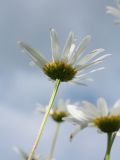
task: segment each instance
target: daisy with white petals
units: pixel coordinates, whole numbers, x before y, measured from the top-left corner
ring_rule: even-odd
[[[114,22],[119,25],[120,25],[120,0],[115,0],[116,6],[117,7],[109,6],[106,7],[107,11],[106,10],[107,13],[112,15],[116,17],[116,18]]]
[[[63,121],[63,117],[64,118],[68,116],[69,114],[67,110],[67,106],[71,103],[70,102],[69,100],[64,101],[61,99],[60,99],[55,107],[52,108],[49,115],[50,115],[50,116],[56,123],[56,125],[53,137],[51,148],[49,153],[48,160],[51,160],[51,157],[53,157],[53,155],[55,148],[58,136],[58,135],[60,128],[61,123],[65,122]],[[46,110],[48,106],[44,107],[41,107],[41,105],[37,104],[38,108],[37,106],[37,111],[41,113],[41,114],[45,114],[46,112]]]
[[[70,105],[70,101],[69,100],[63,101],[65,100],[60,99],[57,104],[57,105],[54,106],[51,110],[49,114],[49,115],[55,122],[60,123],[64,122],[63,119],[64,118],[68,116],[69,114],[67,108],[68,105]],[[48,106],[44,107],[43,107],[39,104],[37,104],[37,111],[41,113],[41,114],[45,114]]]
[[[82,102],[80,107],[72,105],[70,105],[67,107],[68,111],[71,116],[70,115],[67,119],[66,117],[65,119],[74,123],[78,125],[79,127],[79,131],[89,126],[95,127],[101,131],[102,132],[107,133],[108,137],[108,144],[106,153],[105,158],[105,160],[109,160],[110,156],[110,152],[114,139],[116,135],[116,134],[120,128],[120,100],[119,100],[114,104],[113,108],[109,109],[108,108],[107,103],[104,98],[99,98],[97,102],[97,107],[95,106],[89,102],[85,101]],[[78,128],[76,133],[75,131],[73,134],[73,135],[78,132]]]
[[[20,155],[23,160],[28,160],[28,154],[21,149],[17,147],[14,147],[13,150],[19,155]],[[39,156],[33,155],[35,156],[31,159],[34,160],[44,160],[46,159],[41,156]]]
[[[97,66],[99,63],[103,62],[104,59],[110,55],[111,54],[104,54],[104,49],[100,48],[93,51],[85,56],[83,56],[83,51],[84,51],[91,40],[91,36],[87,36],[82,40],[78,46],[78,47],[75,46],[75,42],[74,35],[71,31],[69,34],[64,47],[62,51],[60,51],[60,48],[56,31],[54,29],[50,29],[51,46],[52,52],[52,59],[53,60],[49,61],[39,52],[30,47],[29,45],[24,42],[19,42],[20,45],[24,52],[25,51],[32,59],[32,64],[34,64],[38,66],[50,79],[54,80],[59,79],[61,83],[62,82],[66,82],[70,81],[70,82],[78,84],[85,85],[85,82],[91,80],[85,76],[88,74],[104,68],[103,67],[94,69],[95,70],[89,70],[87,74],[86,71],[87,70]]]

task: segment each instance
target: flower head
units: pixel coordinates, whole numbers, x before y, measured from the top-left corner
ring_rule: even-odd
[[[108,6],[106,7],[107,11],[106,10],[107,13],[112,15],[116,17],[116,18],[114,22],[119,25],[120,25],[120,0],[115,0],[116,4],[116,7]]]
[[[79,130],[83,129],[89,126],[93,126],[97,128],[101,131],[105,133],[110,133],[117,132],[120,128],[120,100],[115,103],[113,107],[109,111],[107,104],[107,103],[104,98],[99,98],[97,102],[97,107],[95,106],[89,102],[85,101],[83,101],[81,106],[80,107],[71,105],[67,106],[68,111],[70,115],[70,116],[65,119],[73,122],[79,126]],[[74,133],[76,133],[75,131]]]
[[[60,48],[59,46],[57,34],[55,30],[54,29],[50,29],[51,44],[52,52],[52,59],[50,62],[46,60],[46,58],[42,56],[42,54],[32,48],[27,44],[23,42],[19,42],[19,43],[21,47],[32,59],[32,64],[34,64],[38,66],[51,80],[55,80],[58,79],[62,82],[66,82],[71,81],[69,82],[76,83],[81,85],[85,85],[85,81],[87,81],[92,80],[87,77],[87,74],[103,69],[103,67],[99,68],[96,68],[92,70],[89,70],[88,73],[86,73],[87,70],[98,65],[99,63],[103,62],[103,61],[106,57],[110,55],[111,54],[105,54],[101,55],[104,51],[105,50],[101,48],[93,51],[87,55],[86,56],[82,56],[83,51],[84,51],[91,39],[91,36],[87,36],[82,40],[78,46],[79,47],[75,47],[75,43],[74,36],[72,32],[70,32],[66,41],[66,43],[63,49],[64,50],[60,52]]]
[[[64,122],[63,119],[64,118],[68,116],[69,114],[67,110],[67,106],[71,103],[70,102],[69,100],[64,101],[61,99],[59,100],[57,105],[51,109],[50,114],[49,114],[54,121],[58,123]],[[38,103],[37,111],[43,114],[45,113],[48,106],[44,107],[41,107]]]
[[[23,160],[28,160],[28,154],[21,149],[16,147],[14,147],[13,150],[22,157]],[[38,156],[35,156],[31,159],[34,160],[46,160],[42,157]]]

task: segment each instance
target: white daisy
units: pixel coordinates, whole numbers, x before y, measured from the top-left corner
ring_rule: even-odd
[[[86,77],[87,75],[98,70],[104,69],[102,68],[104,67],[93,69],[95,70],[89,70],[87,74],[86,71],[87,70],[90,68],[97,66],[99,63],[103,62],[104,59],[110,55],[111,54],[103,54],[104,50],[105,49],[100,48],[93,51],[87,55],[83,57],[82,55],[89,42],[91,41],[91,36],[87,36],[82,40],[78,46],[78,47],[75,46],[75,42],[73,33],[71,31],[69,34],[65,45],[62,52],[60,49],[59,45],[56,31],[54,29],[50,29],[51,44],[52,54],[52,59],[50,62],[44,57],[43,57],[41,53],[37,51],[32,48],[27,44],[23,42],[19,42],[19,43],[21,47],[32,59],[32,64],[34,64],[38,66],[51,80],[55,80],[57,79],[61,81],[62,82],[66,82],[70,81],[70,82],[82,85],[85,85],[85,81],[87,81],[92,80]]]
[[[28,160],[28,157],[29,155],[21,149],[17,147],[13,147],[13,149],[17,154],[21,156],[23,160]],[[48,158],[49,157],[39,156],[35,155],[32,159],[33,160],[47,160]],[[56,160],[52,158],[51,160]]]
[[[21,156],[23,160],[28,160],[28,154],[21,149],[17,147],[14,147],[13,149],[17,154]],[[36,156],[36,155],[31,159],[34,160],[44,160],[46,159],[41,156]]]
[[[68,111],[70,115],[69,117],[65,118],[67,120],[73,122],[79,126],[75,132],[74,132],[72,136],[73,136],[79,131],[89,126],[93,126],[97,128],[101,131],[105,133],[113,133],[118,131],[120,127],[120,100],[119,100],[114,104],[113,108],[109,109],[108,108],[107,103],[104,98],[99,98],[97,102],[97,107],[90,103],[91,102],[83,101],[81,106],[69,105],[67,107]]]
[[[120,0],[115,0],[116,6],[117,7],[108,6],[106,7],[107,11],[106,10],[107,13],[112,15],[116,17],[116,18],[114,22],[119,25],[120,25]]]
[[[69,114],[67,110],[67,106],[70,105],[70,101],[68,100],[65,101],[61,99],[57,102],[59,103],[54,107],[52,108],[49,115],[50,115],[52,119],[58,123],[64,122],[63,119],[63,118],[68,116]],[[39,104],[37,104],[37,111],[43,114],[45,114],[48,106],[44,107],[43,107]]]

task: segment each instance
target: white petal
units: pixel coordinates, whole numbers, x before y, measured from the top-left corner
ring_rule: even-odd
[[[94,69],[89,72],[89,73],[93,73],[97,71],[100,71],[106,68],[104,67],[99,67],[101,68]]]
[[[73,52],[73,47],[72,49],[74,42],[74,36],[72,32],[70,32],[66,41],[66,43],[63,50],[62,55],[62,60],[68,61],[66,60],[68,60],[68,56],[71,52],[72,50]]]
[[[87,101],[82,101],[83,107],[81,107],[81,111],[82,109],[85,114],[86,112],[87,117],[91,119],[91,120],[100,116],[99,112],[95,106],[91,103]]]
[[[79,109],[77,106],[71,105],[69,104],[67,107],[67,109],[71,116],[79,121],[86,121],[87,119],[86,120],[86,115],[80,110]]]
[[[91,79],[93,78],[83,77],[78,78],[80,77],[77,78],[76,76],[72,82],[74,82],[76,84],[81,85],[87,87],[89,85],[86,83],[90,82],[93,82],[95,80]]]
[[[114,104],[113,108],[117,108],[120,107],[120,99]]]
[[[67,106],[70,102],[70,100],[63,101],[63,99],[60,99],[58,102],[57,107],[57,111],[60,111],[67,112]]]
[[[104,67],[99,67],[101,68],[94,69],[86,73],[82,74],[80,74],[82,73],[78,71],[78,75],[74,76],[77,78],[81,78],[86,76],[97,71],[99,71],[105,69]]]
[[[97,60],[94,61],[89,64],[83,65],[84,66],[78,65],[75,67],[78,71],[82,71],[86,69],[88,69],[94,66],[99,65],[97,64],[104,62],[102,60],[98,60],[96,61]]]
[[[86,123],[82,123],[84,124],[78,125],[78,127],[76,127],[76,128],[70,135],[70,141],[82,130],[88,126],[88,124]]]
[[[95,61],[99,61],[103,60],[108,57],[112,55],[113,54],[106,54],[96,59]]]
[[[73,123],[73,125],[79,125],[81,129],[81,130],[88,126],[89,121],[85,120],[79,120],[73,117],[69,117],[71,116],[67,117],[64,117],[63,120]]]
[[[59,60],[60,56],[59,51],[59,44],[56,31],[54,29],[50,29],[51,45],[52,53],[52,54],[53,61]]]
[[[120,137],[120,132],[119,130],[116,134],[116,136]]]
[[[84,83],[79,80],[74,79],[70,81],[70,83],[79,85],[87,87],[86,86],[88,85]]]
[[[29,157],[28,156],[22,149],[15,147],[13,147],[13,150],[18,154],[25,160]]]
[[[68,63],[72,65],[74,52],[75,48],[76,47],[74,43],[71,45],[70,51],[68,55]]]
[[[100,111],[100,115],[103,116],[107,116],[108,114],[108,108],[106,100],[103,98],[99,98],[97,102],[98,110]]]
[[[71,45],[70,52],[70,56],[72,54],[75,48],[76,47],[74,43]]]
[[[107,6],[106,9],[107,9],[107,13],[108,13],[119,18],[120,18],[120,10],[118,10],[118,9],[111,6]]]
[[[23,42],[19,42],[19,44],[24,51],[30,56],[35,63],[37,65],[41,68],[43,68],[43,66],[47,63],[49,62],[38,52],[32,48],[27,44]]]
[[[43,106],[39,103],[36,103],[36,111],[42,114],[45,114],[47,110],[47,107],[49,106]],[[53,107],[50,111],[49,115],[52,115],[53,113]]]
[[[35,111],[42,113],[42,114],[46,113],[46,108],[44,107],[39,107],[35,109],[37,110]]]
[[[118,100],[114,105],[110,112],[111,115],[120,115],[120,100]]]
[[[96,56],[106,50],[103,49],[101,48],[99,49],[94,50],[92,53],[91,53],[87,55],[83,58],[81,59],[79,64],[82,65],[84,65],[94,58]]]
[[[80,54],[84,51],[91,40],[91,36],[89,35],[87,35],[80,43],[78,47],[75,52],[74,56],[73,57],[73,61],[72,62],[73,64],[77,62],[75,61],[78,60],[82,54]]]
[[[79,78],[75,77],[74,80],[75,81],[86,85],[87,87],[86,81],[91,81],[92,83],[93,79],[92,78],[82,77]]]
[[[76,55],[78,55],[84,51],[87,46],[90,42],[91,40],[91,36],[89,35],[87,35],[80,43],[77,49],[76,50]]]

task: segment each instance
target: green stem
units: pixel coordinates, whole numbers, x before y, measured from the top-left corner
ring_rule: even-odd
[[[55,147],[57,140],[60,127],[60,123],[57,123],[54,134],[52,144],[48,158],[48,160],[51,160],[53,157],[53,153],[55,149]]]
[[[56,79],[55,83],[55,87],[54,87],[52,95],[50,100],[49,103],[47,110],[45,114],[42,122],[39,129],[37,136],[35,140],[31,151],[29,155],[28,160],[32,160],[32,158],[34,155],[36,149],[38,145],[40,139],[43,131],[49,115],[49,113],[53,105],[57,92],[60,84],[60,80]]]
[[[110,160],[110,154],[112,146],[114,140],[113,139],[113,134],[112,133],[108,133],[107,136],[107,147],[105,156],[104,160]]]
[[[111,144],[112,145],[116,137],[117,132],[115,133],[113,133]]]

